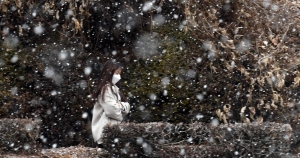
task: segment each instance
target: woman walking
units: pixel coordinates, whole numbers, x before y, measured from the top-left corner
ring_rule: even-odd
[[[120,76],[122,68],[120,64],[111,59],[107,61],[104,65],[99,77],[98,82],[97,88],[94,96],[96,100],[93,110],[92,125],[91,127],[94,141],[98,143],[98,147],[103,148],[102,142],[101,138],[103,137],[103,127],[108,124],[117,124],[122,122],[124,115],[129,114],[130,106],[126,99],[120,91],[116,84],[122,77]]]

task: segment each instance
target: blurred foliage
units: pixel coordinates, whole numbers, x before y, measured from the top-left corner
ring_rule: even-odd
[[[88,114],[93,104],[89,96],[92,92],[93,83],[90,77],[84,74],[84,70],[87,66],[93,68],[94,62],[86,62],[87,54],[82,54],[79,46],[70,46],[66,43],[61,42],[56,44],[50,45],[40,46],[36,48],[20,48],[8,49],[2,48],[3,52],[0,57],[3,62],[1,67],[2,83],[0,89],[3,98],[1,101],[1,118],[40,118],[43,122],[40,135],[38,140],[45,148],[52,147],[53,144],[58,146],[63,145],[69,146],[69,145],[92,141],[90,137],[89,122]],[[67,54],[67,59],[61,60],[59,56],[65,53]],[[86,113],[86,117],[82,116]],[[91,57],[89,60],[93,60]],[[64,140],[72,139],[68,141]]]
[[[20,59],[19,55],[21,55],[15,50],[5,50],[2,46],[0,55],[1,65],[1,74],[0,72],[1,80],[1,92],[0,90],[1,96],[0,94],[1,100],[1,105],[0,109],[1,113],[0,114],[1,118],[9,118],[12,114],[20,108],[18,107],[23,105],[18,105],[17,100],[22,98],[17,95],[16,95],[18,91],[22,91],[22,89],[18,89],[23,85],[22,79],[23,80],[27,74],[26,69],[25,67],[21,66],[21,62],[17,62],[15,61]],[[25,54],[22,54],[21,58],[23,58]]]
[[[137,60],[132,64],[129,65],[127,72],[125,70],[126,83],[127,91],[129,96],[132,96],[132,103],[134,108],[130,117],[134,120],[142,122],[149,121],[160,121],[162,120],[172,122],[187,122],[192,118],[186,117],[191,109],[191,105],[196,103],[194,92],[197,87],[195,87],[196,83],[196,72],[189,68],[187,44],[189,35],[171,28],[171,24],[154,30],[152,34],[159,36],[167,36],[167,38],[161,39],[160,47],[156,50],[158,54],[146,60]]]

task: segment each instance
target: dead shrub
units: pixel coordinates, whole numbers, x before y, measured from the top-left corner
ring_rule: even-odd
[[[6,152],[25,153],[29,154],[32,153],[36,153],[40,152],[40,147],[36,141],[39,136],[41,122],[40,120],[24,119],[0,119],[0,153]]]
[[[128,123],[118,125],[106,126],[104,130],[104,135],[103,142],[107,151],[105,154],[109,157],[113,156],[118,157],[130,157],[130,155],[134,155],[137,157],[174,157],[183,157],[192,155],[200,157],[204,155],[209,157],[220,156],[232,157],[237,156],[268,156],[279,156],[285,154],[289,154],[293,137],[294,138],[292,129],[289,124],[271,123],[248,123],[226,124],[215,126],[208,124],[199,123],[185,124],[153,123],[144,123],[138,124]]]

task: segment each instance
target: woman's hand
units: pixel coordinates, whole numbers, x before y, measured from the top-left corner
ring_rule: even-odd
[[[120,102],[121,106],[122,113],[124,114],[128,114],[130,110],[130,104],[127,102]]]

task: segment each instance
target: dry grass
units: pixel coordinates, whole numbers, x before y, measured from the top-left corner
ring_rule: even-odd
[[[252,118],[241,116],[239,121],[246,122],[255,121],[259,118],[264,117],[262,114],[264,110],[275,111],[282,109],[289,110],[292,104],[294,105],[297,99],[290,94],[297,91],[300,82],[299,63],[300,62],[298,33],[300,29],[299,20],[299,8],[300,4],[298,1],[278,0],[265,1],[261,0],[249,1],[234,1],[228,2],[224,0],[205,1],[199,2],[191,0],[181,4],[185,9],[186,28],[193,34],[193,38],[203,43],[201,48],[204,52],[213,53],[215,58],[209,59],[198,68],[203,75],[208,73],[201,70],[206,63],[212,71],[210,72],[221,75],[227,78],[237,72],[243,76],[238,89],[242,96],[247,96],[247,101],[239,108],[232,106],[234,102],[226,101],[223,103],[231,105],[232,109],[242,114],[246,110],[241,107],[247,108]],[[227,123],[230,117],[228,110],[224,110],[224,104],[216,112],[216,114],[222,122]],[[200,54],[194,54],[196,58]],[[260,103],[258,99],[263,100]]]

